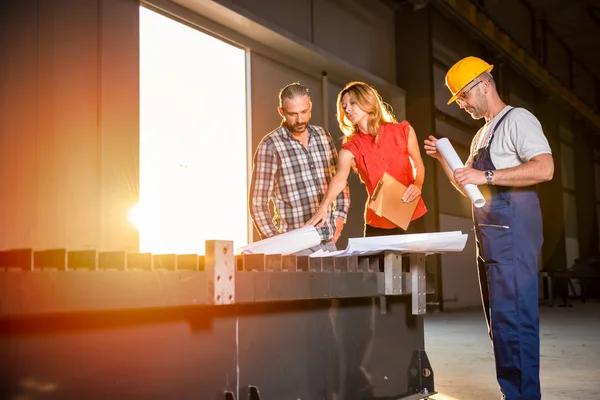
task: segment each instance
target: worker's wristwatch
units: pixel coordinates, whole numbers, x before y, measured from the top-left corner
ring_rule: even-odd
[[[485,172],[485,176],[488,185],[493,185],[492,178],[493,180],[494,172],[492,170],[488,170],[486,171]]]

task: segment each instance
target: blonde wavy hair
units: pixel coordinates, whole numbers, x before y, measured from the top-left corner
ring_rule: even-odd
[[[347,117],[342,106],[342,99],[344,95],[348,93],[357,103],[359,107],[369,115],[367,124],[369,132],[368,133],[372,135],[377,139],[379,135],[379,129],[380,125],[397,122],[390,105],[384,102],[378,92],[371,86],[363,82],[349,82],[338,95],[337,100],[337,119],[341,130],[344,135],[344,142],[349,141],[353,136],[359,132],[358,126],[351,123]]]

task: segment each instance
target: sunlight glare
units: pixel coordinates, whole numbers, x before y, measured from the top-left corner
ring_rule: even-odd
[[[245,51],[145,8],[140,7],[140,201],[130,216],[140,231],[140,252],[167,253],[189,253],[204,254],[206,239],[233,240],[235,248],[247,243],[247,227],[246,184],[247,156]]]

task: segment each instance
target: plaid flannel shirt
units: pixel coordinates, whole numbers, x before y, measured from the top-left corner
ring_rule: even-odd
[[[286,127],[281,126],[263,138],[254,155],[249,201],[250,212],[255,225],[262,239],[302,227],[316,211],[326,192],[330,181],[335,173],[338,157],[332,137],[326,130],[318,126],[308,125],[308,149],[289,132]],[[325,241],[331,240],[335,232],[335,218],[342,218],[345,222],[350,204],[349,189],[347,185],[332,205],[332,211],[320,231],[321,238]],[[272,216],[269,206],[271,200],[275,209]]]

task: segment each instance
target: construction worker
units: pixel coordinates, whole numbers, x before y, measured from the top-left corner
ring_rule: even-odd
[[[472,207],[477,243],[477,260],[482,300],[494,351],[497,378],[504,400],[537,400],[541,398],[539,375],[540,354],[539,349],[538,268],[538,258],[543,240],[541,211],[535,185],[553,179],[554,165],[550,147],[537,118],[527,110],[506,105],[499,96],[491,72],[494,67],[478,57],[466,57],[458,62],[446,73],[446,84],[452,94],[449,104],[455,102],[475,119],[485,118],[485,124],[473,138],[466,166],[452,171],[436,148],[437,139],[431,135],[425,142],[425,152],[440,162],[448,178],[461,193],[466,196],[465,184],[479,185],[486,198],[486,204],[481,208]]]

